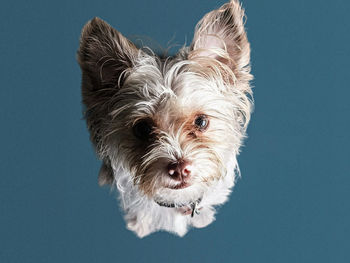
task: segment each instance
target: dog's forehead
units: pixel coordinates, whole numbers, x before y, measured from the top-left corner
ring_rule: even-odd
[[[223,95],[216,89],[214,84],[203,78],[199,75],[187,68],[178,69],[179,65],[175,64],[163,73],[162,82],[157,84],[163,86],[159,89],[165,90],[163,95],[155,99],[155,110],[152,117],[159,128],[163,130],[169,129],[169,125],[174,125],[179,127],[188,122],[193,122],[194,117],[200,114],[210,114],[212,110],[216,110],[216,106],[210,102]]]
[[[126,81],[126,86],[121,93],[124,93],[128,106],[133,105],[132,116],[138,119],[147,118],[152,119],[157,126],[163,130],[167,130],[170,125],[182,124],[186,122],[192,121],[195,116],[199,114],[206,114],[211,115],[217,110],[219,99],[221,105],[224,97],[220,91],[216,82],[212,81],[205,77],[197,71],[193,69],[191,62],[185,59],[168,58],[164,60],[157,60],[153,58],[143,62],[136,66]]]
[[[170,128],[176,128],[176,126],[180,126],[189,121],[195,115],[202,110],[199,100],[193,100],[188,87],[184,84],[178,84],[177,88],[173,86],[163,87],[169,91],[159,98],[155,98],[154,111],[151,117],[159,129],[163,130],[167,130]],[[173,127],[169,127],[170,124]]]

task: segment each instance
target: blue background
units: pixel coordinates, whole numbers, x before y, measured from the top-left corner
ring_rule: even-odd
[[[256,107],[248,132],[249,137],[239,159],[242,175],[228,203],[221,207],[216,222],[204,229],[190,231],[183,239],[163,232],[154,234],[141,240],[126,229],[113,192],[96,184],[100,162],[95,157],[82,116],[80,89],[81,73],[75,58],[81,28],[91,17],[100,16],[126,35],[145,35],[164,46],[170,40],[178,44],[191,43],[194,25],[207,12],[220,6],[224,1],[183,0],[171,1],[150,0],[146,1],[22,1],[2,2],[0,12],[1,21],[0,62],[1,85],[0,90],[1,146],[0,171],[0,262],[260,262],[350,262],[350,195],[350,149],[349,136],[350,118],[349,55],[350,25],[349,20],[350,2],[345,0],[298,0],[292,1],[270,0],[262,1],[245,0],[248,36],[252,46],[252,66]]]

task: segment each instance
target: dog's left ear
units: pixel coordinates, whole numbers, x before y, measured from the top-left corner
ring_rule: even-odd
[[[193,59],[203,57],[211,57],[227,65],[233,72],[238,80],[241,78],[247,78],[247,76],[250,71],[249,62],[250,64],[250,47],[244,27],[244,12],[238,0],[231,0],[230,2],[223,5],[222,7],[207,14],[202,18],[196,26],[195,31],[194,38],[190,48],[189,59]]]

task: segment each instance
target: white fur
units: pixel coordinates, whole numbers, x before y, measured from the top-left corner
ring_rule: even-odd
[[[124,172],[119,168],[113,167],[115,176],[114,185],[119,191],[119,196],[120,204],[125,213],[125,218],[128,229],[135,232],[137,236],[141,238],[160,230],[166,230],[182,237],[186,234],[191,226],[198,228],[206,227],[210,223],[215,220],[215,210],[214,206],[222,204],[226,202],[234,184],[234,168],[236,165],[236,160],[232,160],[228,165],[230,172],[216,182],[214,185],[206,190],[199,205],[200,210],[200,214],[196,214],[193,218],[188,215],[182,215],[177,208],[171,208],[159,206],[154,200],[142,194],[134,184],[130,175]],[[183,189],[188,192],[190,199],[192,193],[187,189]],[[178,192],[183,190],[174,190]]]

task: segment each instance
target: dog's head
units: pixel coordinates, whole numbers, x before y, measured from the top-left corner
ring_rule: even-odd
[[[233,0],[220,8],[209,13],[197,24],[192,46],[181,49],[176,56],[162,58],[144,48],[140,49],[101,19],[94,18],[83,28],[78,56],[83,76],[82,86],[83,102],[86,107],[85,115],[92,140],[100,157],[104,160],[104,167],[100,176],[100,182],[108,182],[110,178],[107,171],[109,166],[126,171],[131,175],[134,183],[147,196],[165,196],[182,201],[187,198],[197,198],[203,190],[221,177],[237,168],[236,158],[249,121],[252,104],[250,98],[250,48],[244,28],[244,13],[237,1]]]

